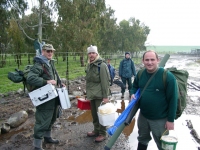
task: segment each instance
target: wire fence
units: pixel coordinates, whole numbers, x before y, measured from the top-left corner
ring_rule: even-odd
[[[0,54],[0,93],[3,93],[12,90],[17,90],[22,85],[18,85],[14,83],[7,78],[8,72],[13,72],[16,68],[20,70],[24,70],[26,65],[31,65],[33,64],[33,60],[35,56],[35,53],[14,53],[12,54]],[[65,52],[56,52],[54,56],[55,64],[55,66],[59,75],[61,78],[65,78],[67,81],[75,79],[79,77],[81,77],[85,76],[85,71],[87,63],[87,54],[85,53]],[[104,55],[99,55],[107,61],[107,59],[111,59],[110,63],[118,70],[120,62],[124,57],[124,53],[120,53],[116,54]],[[138,56],[132,56],[132,60],[133,60],[135,64],[141,64],[141,63],[143,52],[140,53],[136,55]],[[166,52],[162,52],[162,54],[168,53]],[[178,55],[180,54],[175,54]]]
[[[81,73],[80,72],[84,71],[85,67],[87,63],[87,55],[82,53],[75,53],[69,52],[67,53],[56,53],[53,59],[55,60],[55,65],[62,77],[66,77],[66,73],[68,73],[69,77],[69,79],[72,78],[77,75]],[[26,65],[31,65],[33,64],[33,60],[35,56],[35,54],[31,53],[19,53],[17,54],[10,54],[0,55],[1,59],[0,60],[0,78],[7,75],[9,71],[14,71],[16,68],[20,70],[23,70]],[[116,61],[125,57],[122,55],[104,55],[102,56],[105,60],[110,59],[113,66],[117,66],[118,65],[118,61]]]
[[[85,71],[87,63],[87,54],[83,53],[65,52],[67,53],[56,52],[53,58],[55,61],[55,66],[57,70],[59,75],[61,78],[65,78],[67,81],[75,79],[78,77],[82,77],[85,76]],[[0,93],[8,91],[11,89],[16,86],[16,83],[14,83],[7,78],[8,72],[12,72],[16,70],[14,69],[24,70],[26,65],[33,65],[33,60],[35,56],[35,53],[19,53],[15,54],[6,54],[0,55]],[[99,55],[107,61],[107,59],[111,59],[110,63],[117,69],[118,69],[120,61],[124,58],[124,53],[122,54],[103,55]],[[139,56],[140,63],[141,61],[141,56],[139,55],[138,54],[137,59]],[[17,87],[13,89],[19,89],[18,85]],[[133,57],[132,59],[134,60],[137,58]],[[20,86],[23,84],[19,84]]]

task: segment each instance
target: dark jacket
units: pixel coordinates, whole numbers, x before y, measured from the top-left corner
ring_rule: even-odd
[[[127,78],[131,78],[131,77],[136,75],[136,73],[134,63],[130,58],[128,59],[124,58],[126,59],[124,59],[120,62],[119,71],[119,76],[122,77]]]
[[[36,87],[35,89],[39,88],[47,84],[47,80],[56,80],[57,82],[57,76],[55,74],[55,70],[54,61],[52,60],[49,61],[49,64],[48,64],[44,61],[38,57],[35,57],[34,60],[34,65],[31,69],[27,76],[27,83],[31,85]]]

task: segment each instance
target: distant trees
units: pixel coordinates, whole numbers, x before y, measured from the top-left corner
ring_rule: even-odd
[[[53,44],[55,48],[62,52],[70,51],[80,53],[78,54],[86,53],[86,48],[92,44],[97,45],[100,53],[104,54],[128,51],[135,54],[141,50],[145,50],[145,42],[150,31],[149,27],[142,23],[138,19],[132,18],[121,21],[118,25],[114,16],[114,10],[110,7],[106,9],[105,0],[55,0],[51,3],[47,0],[38,0],[39,7],[32,7],[32,13],[26,16],[24,13],[28,6],[27,0],[2,0],[1,2],[0,13],[1,16],[0,21],[0,46],[1,54],[8,52],[12,49],[12,52],[34,52],[33,47],[33,41],[37,33],[40,37],[40,40]],[[83,67],[83,55],[80,55],[80,60]],[[52,16],[57,14],[57,20],[53,20]]]

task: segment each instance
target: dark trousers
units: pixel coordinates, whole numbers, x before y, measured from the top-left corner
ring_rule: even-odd
[[[93,120],[94,130],[95,133],[100,134],[104,136],[106,135],[106,127],[101,125],[99,122],[98,113],[97,115],[98,109],[98,108],[100,105],[102,101],[101,99],[97,99],[89,101],[92,103],[90,103],[91,105],[91,112]]]
[[[127,78],[121,77],[121,79],[124,85],[126,86],[126,82],[128,85],[129,95],[130,93],[131,88],[132,90],[132,82],[131,78]],[[125,91],[125,89],[121,89],[121,93],[124,93]]]
[[[141,113],[140,111],[138,118],[138,132],[139,136],[138,137],[138,141],[143,145],[148,145],[149,141],[152,139],[150,133],[151,131],[155,142],[156,143],[159,150],[163,150],[161,146],[161,141],[160,139],[162,135],[165,132],[166,128],[165,130],[165,126],[167,119],[167,118],[155,120],[150,120],[144,117]]]
[[[50,132],[52,127],[55,122],[57,117],[58,107],[57,108],[59,100],[60,99],[56,98],[52,100],[51,100],[40,105],[36,107],[35,119],[34,134],[34,138],[37,139],[43,139],[44,136],[46,132]]]

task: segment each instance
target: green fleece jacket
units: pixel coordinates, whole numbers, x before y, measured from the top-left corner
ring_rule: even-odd
[[[169,122],[174,122],[175,117],[176,113],[178,98],[177,85],[176,80],[172,73],[171,74],[168,70],[167,75],[166,83],[164,86],[163,76],[164,70],[163,68],[159,68],[159,69],[145,90],[139,102],[139,105],[141,113],[148,119],[154,120],[158,119],[167,118]],[[134,81],[133,86],[130,94],[134,94],[137,90],[139,87],[141,91],[142,91],[149,78],[150,78],[152,74],[148,73],[145,69],[141,75],[142,76],[138,77],[138,73]]]
[[[87,99],[90,100],[99,99],[108,98],[108,97],[110,94],[110,77],[108,68],[106,64],[104,63],[102,58],[100,56],[97,60],[91,63],[88,63],[86,71],[86,87]]]

